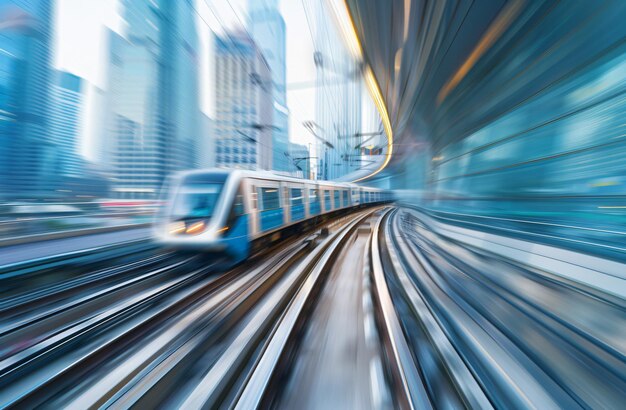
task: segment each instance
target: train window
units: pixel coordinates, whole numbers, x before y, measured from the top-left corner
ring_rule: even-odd
[[[279,193],[278,188],[260,188],[260,194],[261,210],[269,210],[281,208],[280,207]]]
[[[302,189],[292,188],[291,191],[291,198],[290,196],[292,206],[297,205],[302,205],[303,203]]]
[[[343,202],[344,206],[347,206],[349,202],[348,197],[348,192],[349,191],[345,190],[343,192]]]
[[[335,208],[337,208],[341,207],[340,198],[340,194],[339,190],[335,190],[334,193],[334,203]]]
[[[309,189],[309,201],[310,203],[314,203],[318,201],[318,190],[315,188],[311,189]]]
[[[186,182],[177,191],[172,207],[172,216],[182,219],[187,218],[209,218],[213,216],[214,210],[222,189],[223,183],[217,183],[205,182],[203,183]]]
[[[324,210],[327,212],[331,210],[332,209],[331,196],[330,191],[325,189],[324,191],[323,189],[324,206]]]

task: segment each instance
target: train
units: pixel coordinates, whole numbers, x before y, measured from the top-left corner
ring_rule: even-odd
[[[390,191],[347,183],[308,180],[279,175],[265,171],[228,170],[223,168],[179,172],[170,178],[164,189],[164,204],[158,214],[153,227],[153,238],[162,246],[179,251],[202,251],[222,254],[232,261],[238,262],[295,230],[302,230],[322,222],[331,216],[358,208],[389,202],[392,198]]]

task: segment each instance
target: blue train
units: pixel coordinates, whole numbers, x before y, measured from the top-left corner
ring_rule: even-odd
[[[288,231],[316,224],[334,214],[347,211],[351,209],[391,201],[391,194],[387,191],[345,183],[335,183],[328,181],[313,181],[281,176],[267,172],[215,169],[183,172],[172,177],[166,189],[167,199],[154,226],[154,238],[166,247],[182,250],[193,249],[223,253],[236,261],[242,260],[255,251],[278,239]]]

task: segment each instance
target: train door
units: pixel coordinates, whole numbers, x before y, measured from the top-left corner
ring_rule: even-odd
[[[283,209],[283,224],[288,224],[292,221],[290,201],[290,183],[284,182],[280,182],[281,192],[281,205]]]
[[[266,180],[259,180],[257,189],[258,199],[258,207],[259,229],[261,233],[263,233],[271,231],[281,227],[284,223],[284,209],[281,203],[280,183],[278,181]]]
[[[305,193],[304,184],[298,183],[289,183],[289,196],[290,222],[298,222],[304,220],[306,216]]]
[[[352,200],[351,205],[355,206],[359,204],[359,193],[358,188],[352,188],[351,190]]]
[[[332,211],[332,190],[329,186],[324,186],[325,187],[322,187],[323,198],[322,196],[323,204],[323,213],[327,213]]]
[[[302,191],[304,208],[305,218],[308,218],[307,219],[311,217],[310,202],[310,190],[312,189],[312,185],[308,184],[303,184],[303,193]]]
[[[308,193],[308,202],[309,216],[313,216],[318,215],[322,212],[322,192],[319,185],[310,185]]]
[[[249,216],[249,236],[253,237],[257,236],[259,232],[258,201],[257,184],[257,180],[251,179],[245,179],[243,183],[244,195],[245,199],[246,211]]]

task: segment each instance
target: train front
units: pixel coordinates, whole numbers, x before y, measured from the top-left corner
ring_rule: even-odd
[[[154,225],[154,238],[161,245],[176,250],[192,250],[218,252],[227,252],[227,243],[224,239],[224,235],[228,228],[225,224],[230,202],[228,198],[233,196],[228,183],[229,171],[216,171],[189,172],[180,174],[172,178],[167,187],[165,195],[167,200]]]

